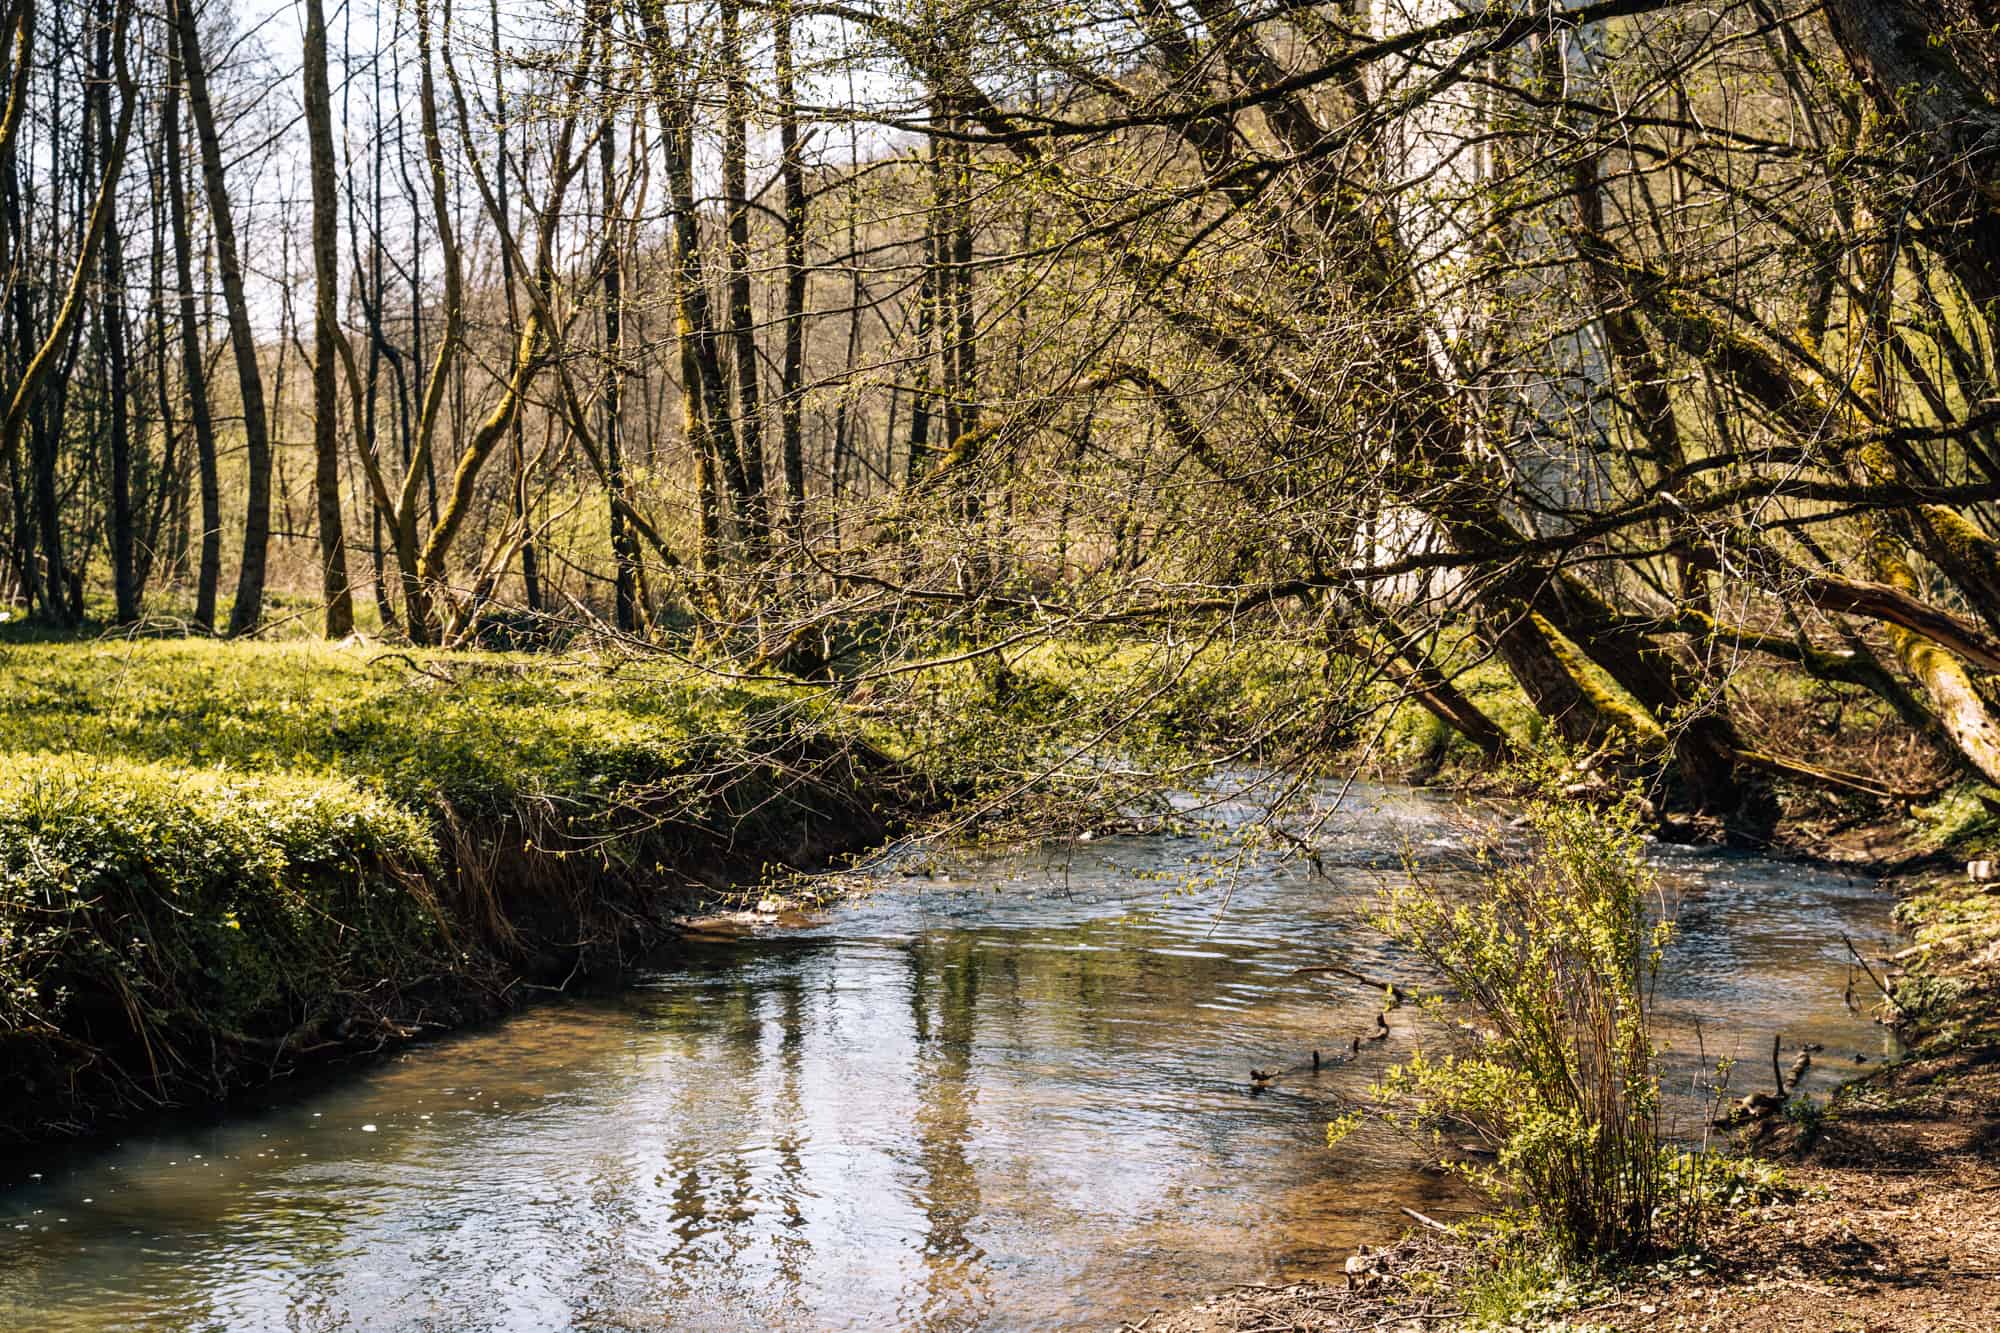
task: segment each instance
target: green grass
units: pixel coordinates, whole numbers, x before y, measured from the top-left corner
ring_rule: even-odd
[[[599,794],[618,783],[669,772],[704,745],[756,735],[803,706],[784,692],[727,686],[691,671],[650,666],[614,674],[602,663],[492,654],[393,652],[310,643],[238,644],[188,640],[135,640],[77,644],[49,643],[0,647],[0,753],[46,752],[345,779],[375,793],[419,806],[442,800],[470,813],[498,813],[524,797]]]
[[[366,1047],[502,1006],[519,977],[616,961],[652,938],[695,879],[860,846],[886,830],[891,777],[822,701],[779,686],[739,687],[682,667],[609,661],[170,640],[14,642],[0,648],[0,1055],[15,1093],[0,1095],[0,1137],[84,1129],[107,1115],[213,1098],[329,1051]]]

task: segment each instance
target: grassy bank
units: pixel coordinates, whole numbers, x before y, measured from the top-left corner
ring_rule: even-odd
[[[918,798],[903,771],[824,704],[778,687],[740,687],[670,666],[281,644],[136,641],[0,646],[0,1057],[11,1074],[0,1104],[0,1137],[79,1133],[151,1107],[206,1102],[302,1066],[501,1010],[521,998],[526,984],[609,970],[663,937],[704,886],[776,863],[806,865],[878,841]]]

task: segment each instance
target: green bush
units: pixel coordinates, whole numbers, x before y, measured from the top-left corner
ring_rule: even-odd
[[[1525,806],[1535,852],[1523,862],[1487,865],[1485,893],[1470,897],[1412,865],[1409,885],[1385,892],[1375,919],[1387,935],[1430,965],[1485,1025],[1485,1038],[1472,1053],[1416,1054],[1391,1073],[1379,1090],[1405,1122],[1432,1132],[1470,1130],[1492,1147],[1494,1161],[1460,1169],[1525,1213],[1528,1222],[1560,1251],[1573,1257],[1639,1253],[1654,1246],[1656,1214],[1671,1188],[1673,1159],[1662,1147],[1658,1071],[1648,1023],[1652,983],[1670,927],[1648,919],[1657,888],[1643,856],[1636,803],[1600,810],[1559,797],[1554,764],[1536,773],[1540,794]]]

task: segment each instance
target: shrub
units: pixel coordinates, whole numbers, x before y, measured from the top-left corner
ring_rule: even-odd
[[[1574,1256],[1637,1253],[1655,1245],[1655,1214],[1672,1184],[1672,1157],[1662,1148],[1658,1072],[1649,1027],[1650,992],[1670,926],[1648,919],[1658,887],[1643,858],[1636,801],[1600,810],[1560,797],[1553,764],[1537,773],[1539,794],[1525,806],[1535,854],[1520,862],[1487,865],[1485,894],[1469,897],[1412,866],[1408,885],[1385,892],[1375,918],[1386,934],[1429,964],[1486,1025],[1483,1043],[1469,1054],[1417,1054],[1389,1075],[1380,1091],[1405,1122],[1427,1130],[1470,1129],[1495,1153],[1492,1164],[1459,1169],[1525,1212],[1529,1223],[1560,1250]]]

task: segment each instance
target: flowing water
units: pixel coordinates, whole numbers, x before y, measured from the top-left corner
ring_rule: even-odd
[[[1408,849],[1448,858],[1475,839],[1441,799],[1360,787],[1322,800],[1318,867],[1255,856],[1217,863],[1214,843],[1172,835],[1104,839],[1057,850],[958,858],[941,869],[886,875],[880,889],[806,921],[699,933],[621,994],[549,1003],[227,1117],[0,1167],[0,1328],[21,1329],[996,1328],[1102,1326],[1233,1283],[1329,1275],[1357,1242],[1389,1240],[1405,1226],[1401,1205],[1444,1218],[1468,1206],[1454,1186],[1377,1128],[1326,1149],[1323,1127],[1410,1045],[1418,1019],[1405,1007],[1349,1061],[1353,1037],[1373,1031],[1381,995],[1316,966],[1333,961],[1372,977],[1411,977],[1354,918]],[[1886,1050],[1883,1031],[1845,1006],[1845,930],[1865,952],[1889,939],[1887,905],[1865,880],[1733,854],[1661,851],[1681,927],[1662,986],[1673,1111],[1685,1127],[1705,1118],[1691,1078],[1702,1061],[1735,1054],[1763,1087],[1773,1033],[1825,1045],[1807,1087],[1820,1089]],[[1207,862],[1213,883],[1181,890],[1171,881]],[[1252,1065],[1283,1071],[1266,1090],[1249,1087]]]

